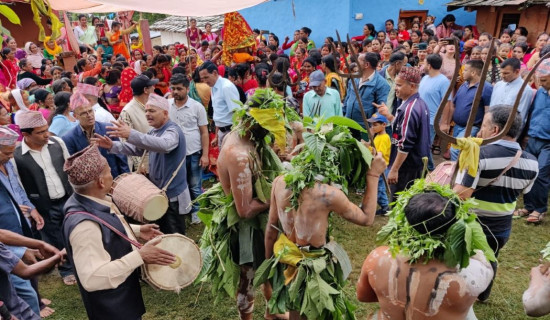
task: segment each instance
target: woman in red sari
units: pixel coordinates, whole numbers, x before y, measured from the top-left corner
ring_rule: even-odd
[[[163,95],[167,93],[169,88],[169,82],[171,78],[171,72],[169,68],[171,61],[171,57],[167,55],[163,54],[159,54],[153,61],[153,67],[157,72],[157,78],[159,79],[159,83],[155,87],[161,91]]]
[[[15,66],[10,58],[14,58],[14,54],[9,47],[5,47],[2,51],[0,63],[0,67],[4,77],[6,83],[4,84],[6,88],[15,89],[17,80],[17,70]]]
[[[118,96],[120,103],[120,110],[129,102],[133,99],[133,95],[130,83],[137,75],[136,71],[131,67],[126,67],[122,72],[120,78],[121,90]]]

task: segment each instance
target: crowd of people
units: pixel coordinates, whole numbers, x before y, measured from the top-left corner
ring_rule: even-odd
[[[475,319],[472,304],[489,300],[499,253],[511,236],[513,217],[525,217],[527,223],[541,223],[546,215],[550,180],[550,128],[545,121],[550,105],[550,58],[541,61],[550,51],[549,34],[537,34],[536,43],[527,43],[527,28],[503,29],[499,35],[478,31],[477,26],[456,24],[454,15],[446,15],[437,26],[434,16],[403,21],[387,20],[381,31],[370,23],[347,44],[328,36],[319,48],[310,37],[314,30],[304,26],[281,43],[277,35],[253,29],[253,45],[227,50],[224,37],[207,23],[202,31],[194,18],[186,32],[190,45],[179,43],[153,47],[152,53],[145,53],[141,36],[123,39],[137,28],[136,22],[125,29],[116,21],[108,28],[98,18],[81,15],[74,30],[80,53],[74,70],[67,70],[60,55],[70,46],[65,28],[57,40],[47,36],[43,43],[26,42],[22,49],[15,38],[4,38],[0,61],[0,209],[1,318],[36,319],[52,315],[51,301],[40,295],[38,276],[56,263],[64,285],[78,285],[89,319],[139,319],[146,312],[139,283],[139,267],[145,264],[172,265],[176,255],[156,246],[161,234],[186,233],[186,223],[201,224],[202,176],[213,175],[220,181],[219,197],[232,204],[220,209],[223,218],[207,219],[203,248],[217,260],[224,240],[231,261],[238,266],[238,281],[219,278],[220,291],[236,296],[240,319],[252,319],[255,286],[262,284],[268,307],[266,319],[353,318],[353,309],[341,291],[350,260],[329,236],[330,212],[358,225],[371,226],[376,215],[389,215],[389,223],[379,234],[385,245],[373,250],[365,260],[357,286],[357,298],[363,302],[378,302],[381,310],[371,319]],[[118,178],[137,171],[165,193],[169,208],[159,220],[143,225],[127,217],[109,196]],[[450,188],[424,184],[424,175],[436,168],[435,155],[457,162],[460,170]],[[454,260],[443,244],[463,226],[480,232],[471,250]],[[433,244],[429,252],[397,244],[405,237]],[[528,314],[539,315],[549,300],[523,300]],[[458,139],[451,148],[435,135],[437,130]],[[212,267],[201,280],[210,281],[224,273]],[[363,194],[361,207],[347,199],[351,191]],[[543,267],[532,269],[533,280],[549,276]],[[487,145],[465,136],[500,139]],[[311,287],[316,285],[324,302],[312,297]],[[524,208],[516,208],[517,198],[524,193]],[[467,123],[472,109],[477,108],[473,123]],[[439,124],[435,120],[439,108],[444,108]],[[472,106],[479,90],[479,106]],[[276,271],[267,276],[265,265]],[[459,236],[466,249],[467,236]],[[301,257],[295,261],[289,254],[293,252]],[[536,67],[535,77],[526,77]]]

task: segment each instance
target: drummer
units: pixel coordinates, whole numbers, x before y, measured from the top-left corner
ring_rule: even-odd
[[[146,134],[133,129],[122,121],[112,121],[112,126],[107,127],[107,137],[96,134],[92,141],[113,153],[120,153],[128,155],[143,156],[145,151],[149,151],[149,178],[157,187],[162,188],[169,184],[166,193],[169,199],[169,206],[165,215],[158,222],[163,233],[176,233],[185,234],[185,223],[184,214],[190,212],[191,204],[186,175],[186,165],[181,165],[186,159],[186,144],[185,137],[180,127],[174,122],[169,119],[169,110],[170,106],[168,100],[155,94],[150,94],[145,109],[148,124],[154,128]],[[108,137],[125,138],[125,142],[113,141]],[[175,177],[171,181],[173,174],[177,171]]]
[[[68,257],[75,267],[77,280],[85,308],[89,319],[140,319],[145,312],[139,281],[139,267],[145,263],[150,264],[168,265],[175,262],[175,255],[154,246],[160,242],[161,238],[149,242],[140,249],[135,248],[123,236],[135,241],[136,237],[146,241],[162,234],[155,224],[139,225],[128,225],[107,196],[113,181],[109,165],[96,146],[92,145],[66,159],[64,169],[75,192],[67,201],[65,208],[66,215],[63,225],[63,234]],[[119,235],[109,229],[105,222],[122,233]]]

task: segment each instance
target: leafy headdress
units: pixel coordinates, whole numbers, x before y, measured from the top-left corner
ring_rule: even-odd
[[[286,175],[284,179],[287,186],[293,192],[290,200],[291,208],[298,208],[300,193],[305,188],[313,188],[316,182],[338,186],[346,195],[350,186],[360,187],[365,184],[365,176],[371,164],[372,154],[362,143],[353,138],[350,132],[350,128],[355,130],[364,131],[362,127],[351,119],[338,116],[328,118],[319,120],[315,125],[310,117],[304,118],[304,127],[309,130],[303,133],[305,144],[303,151],[291,160],[292,168]]]
[[[242,137],[252,128],[256,125],[260,125],[261,127],[269,132],[266,142],[269,144],[273,138],[277,146],[283,150],[286,146],[286,130],[288,121],[295,121],[297,116],[293,111],[286,108],[286,104],[283,98],[270,88],[258,89],[254,93],[241,108],[237,109],[234,116],[234,128],[236,128]],[[254,140],[257,146],[263,142],[258,140],[252,135],[251,139]]]
[[[470,209],[476,204],[474,199],[461,200],[457,194],[447,185],[443,186],[435,183],[430,183],[423,179],[417,179],[409,189],[401,192],[390,213],[390,218],[387,224],[378,232],[376,242],[380,245],[388,245],[393,256],[400,254],[408,257],[411,264],[422,260],[426,263],[431,260],[436,259],[443,261],[450,267],[464,268],[468,266],[470,257],[474,255],[476,250],[481,250],[489,261],[496,261],[493,250],[489,247],[486,237],[480,224],[476,219],[477,217]],[[455,219],[447,222],[451,225],[445,233],[438,233],[433,230],[424,234],[415,229],[418,225],[425,224],[429,220],[444,214],[445,209],[439,214],[415,225],[410,224],[405,215],[405,208],[413,196],[428,192],[435,192],[448,200],[446,207],[452,204],[455,208]],[[447,225],[436,228],[440,229]]]

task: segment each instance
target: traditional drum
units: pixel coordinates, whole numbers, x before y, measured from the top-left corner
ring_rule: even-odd
[[[195,281],[202,267],[202,259],[199,247],[195,243],[194,241],[180,234],[161,235],[162,240],[156,246],[172,253],[176,255],[176,262],[168,266],[164,266],[153,264],[147,264],[142,267],[142,279],[156,289],[159,289],[178,292]]]
[[[135,173],[127,173],[119,176],[114,180],[112,190],[112,198],[114,203],[118,206],[122,213],[140,222],[153,221],[157,220],[165,214],[168,208],[168,199],[163,190],[158,188],[143,175]]]
[[[442,185],[450,185],[452,181],[452,177],[456,166],[456,162],[452,161],[444,161],[437,166],[434,171],[428,174],[426,181],[429,182],[433,182]]]

